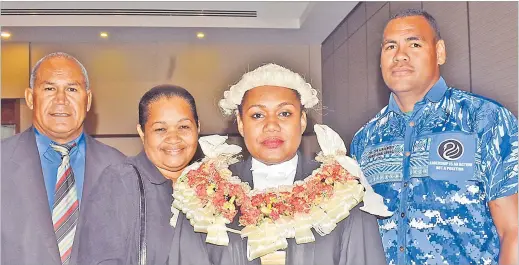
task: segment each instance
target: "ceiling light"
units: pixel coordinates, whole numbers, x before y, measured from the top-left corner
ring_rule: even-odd
[[[11,33],[2,31],[0,35],[2,38],[10,38],[11,37]]]
[[[196,35],[197,38],[202,39],[206,36],[205,35],[203,32],[198,32]]]
[[[108,36],[108,33],[106,32],[101,32],[100,35],[100,37],[105,38],[109,37]]]

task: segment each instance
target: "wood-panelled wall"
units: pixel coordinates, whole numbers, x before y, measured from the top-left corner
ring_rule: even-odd
[[[392,14],[407,8],[422,8],[434,16],[439,25],[441,34],[446,43],[447,61],[441,68],[442,75],[450,86],[479,94],[498,101],[518,116],[518,2],[360,2],[356,7],[329,36],[322,44],[322,70],[323,122],[339,132],[348,147],[355,132],[388,103],[390,91],[385,85],[380,72],[380,47],[384,26]]]
[[[16,134],[20,132],[20,101],[17,99],[1,99],[1,125],[15,125]]]

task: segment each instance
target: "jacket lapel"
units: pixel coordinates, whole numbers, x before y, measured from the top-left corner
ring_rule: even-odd
[[[100,157],[95,154],[99,153],[98,149],[98,145],[96,141],[90,136],[85,133],[84,137],[85,137],[86,148],[85,161],[84,183],[83,188],[82,194],[82,198],[87,198],[90,191],[93,186],[98,180],[104,168],[99,165],[103,165],[102,161],[99,161]]]
[[[316,169],[320,167],[320,163],[314,160],[309,159],[305,158],[298,150],[298,166],[296,172],[295,180],[303,180],[310,176],[313,172]]]
[[[301,153],[299,151],[297,152],[298,158],[297,167],[295,176],[294,181],[300,181],[304,180],[307,176],[304,174],[306,173],[303,166],[304,166],[304,160]]]
[[[24,193],[20,195],[20,199],[28,202],[23,204],[28,206],[26,215],[31,217],[26,220],[28,226],[37,227],[36,232],[41,240],[43,245],[47,248],[51,257],[55,260],[56,264],[61,264],[61,262],[56,237],[53,226],[51,212],[48,202],[38,149],[37,150],[36,140],[33,128],[32,127],[21,134],[19,142],[15,149],[11,158],[12,162],[18,165],[17,169],[12,173],[13,181],[20,191]]]
[[[247,182],[252,189],[254,188],[253,181],[253,177],[251,167],[252,169],[252,156],[249,156],[248,159],[239,165],[237,165],[242,167],[238,169],[240,179],[244,182]]]
[[[95,155],[99,153],[97,148],[97,144],[93,138],[85,133],[84,135],[85,139],[86,146],[85,157],[85,162],[84,183],[82,193],[82,199],[80,203],[80,217],[76,228],[76,232],[74,237],[74,241],[72,246],[71,261],[71,265],[75,265],[78,254],[78,251],[80,234],[82,223],[83,218],[81,218],[81,210],[83,202],[88,195],[91,189],[98,180],[101,174],[101,172],[104,168],[99,165],[103,165],[102,161],[99,161],[99,157]]]

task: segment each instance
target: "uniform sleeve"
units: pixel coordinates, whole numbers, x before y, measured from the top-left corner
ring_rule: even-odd
[[[483,130],[481,136],[482,140],[481,161],[481,168],[483,172],[483,177],[486,182],[486,188],[489,201],[512,195],[517,193],[518,175],[518,129],[517,118],[509,111],[503,107],[500,107],[493,116],[489,116],[493,118]]]
[[[103,171],[99,180],[92,189],[88,197],[84,198],[80,215],[80,233],[78,259],[78,265],[111,265],[136,264],[137,254],[137,239],[136,228],[138,217],[138,202],[137,177],[131,168],[120,166],[110,166]]]
[[[353,138],[351,143],[350,146],[350,156],[358,162],[360,163],[359,159],[361,158],[359,157],[358,156],[358,138],[359,138],[357,134],[361,133],[360,132],[360,130]]]
[[[340,263],[338,265],[356,265],[361,264],[378,265],[387,264],[378,227],[378,223],[375,216],[360,210],[362,203],[352,209],[350,216],[345,219],[345,227],[343,233]]]

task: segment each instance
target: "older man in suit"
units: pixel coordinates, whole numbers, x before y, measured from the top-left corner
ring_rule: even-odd
[[[76,231],[80,212],[81,198],[87,195],[91,186],[97,181],[103,169],[109,165],[123,161],[124,155],[118,151],[96,140],[84,133],[83,126],[86,114],[90,109],[92,97],[87,72],[84,67],[76,58],[64,53],[52,53],[42,58],[34,67],[31,73],[30,86],[25,92],[25,98],[28,106],[33,112],[32,119],[33,127],[2,142],[1,163],[1,264],[34,265],[50,265],[73,264],[77,254],[75,248],[79,235]]]

